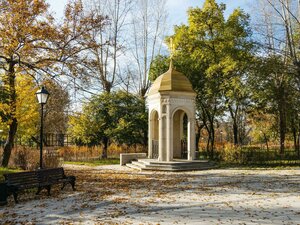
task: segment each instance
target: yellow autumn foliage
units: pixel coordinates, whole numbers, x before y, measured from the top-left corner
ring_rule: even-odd
[[[26,137],[35,135],[37,133],[39,117],[39,105],[37,102],[35,93],[38,88],[35,84],[30,76],[26,75],[21,75],[17,77],[16,93],[17,91],[17,108],[16,115],[19,125],[18,130],[18,134]]]
[[[24,75],[18,75],[16,79],[16,91],[17,95],[16,110],[16,116],[18,123],[18,130],[17,132],[18,136],[22,136],[24,138],[28,138],[35,135],[37,133],[39,120],[39,106],[36,99],[35,93],[38,89],[31,76]],[[0,128],[3,132],[2,131],[3,138],[5,138],[4,135],[6,135],[8,128],[9,121],[4,121],[0,120]],[[9,113],[10,108],[8,104],[4,102],[0,102],[0,109],[4,114]]]

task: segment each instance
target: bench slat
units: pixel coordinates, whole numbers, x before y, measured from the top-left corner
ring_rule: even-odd
[[[36,172],[35,171],[31,171],[29,172],[21,172],[8,174],[4,174],[5,179],[9,186],[10,185],[26,187],[33,186],[38,186],[39,181],[38,181]]]
[[[35,171],[23,172],[14,173],[8,174],[4,174],[5,179],[9,188],[9,192],[10,190],[14,196],[15,201],[17,204],[17,197],[19,190],[35,188],[38,188],[38,194],[42,188],[46,188],[48,190],[48,194],[50,194],[51,185],[56,184],[62,183],[63,185],[62,190],[67,182],[72,185],[73,190],[75,190],[75,182],[76,178],[73,176],[66,177],[64,173],[64,170],[61,166],[60,168],[44,169]]]

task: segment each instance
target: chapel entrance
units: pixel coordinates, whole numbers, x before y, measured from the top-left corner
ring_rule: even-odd
[[[187,159],[187,141],[189,140],[188,135],[188,117],[184,110],[178,110],[174,113],[173,118],[173,158],[176,159]]]

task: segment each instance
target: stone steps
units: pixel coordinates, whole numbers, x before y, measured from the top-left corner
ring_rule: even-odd
[[[144,159],[140,159],[137,161],[132,161],[131,163],[127,163],[126,166],[135,169],[142,171],[148,170],[157,171],[175,171],[173,172],[180,171],[186,171],[201,170],[205,170],[215,168],[214,164],[206,160],[193,160],[195,161],[180,160],[169,162],[159,162],[155,160]]]

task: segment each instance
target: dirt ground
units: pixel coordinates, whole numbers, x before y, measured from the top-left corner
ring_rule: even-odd
[[[228,169],[224,170],[218,169],[211,170],[173,173],[167,172],[141,172],[117,165],[93,167],[65,165],[67,174],[76,176],[77,180],[75,193],[68,187],[61,192],[58,186],[53,189],[52,196],[48,197],[45,192],[38,196],[32,192],[20,194],[20,203],[15,206],[12,196],[9,197],[9,205],[0,208],[0,224],[300,224],[300,169],[284,170],[242,170]]]

